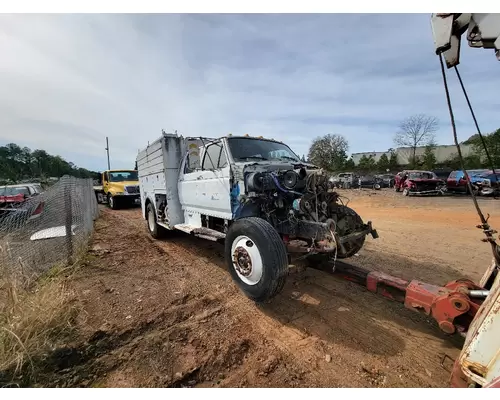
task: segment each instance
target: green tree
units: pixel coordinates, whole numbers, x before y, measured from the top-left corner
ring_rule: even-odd
[[[360,158],[360,160],[358,164],[358,168],[360,171],[364,171],[368,172],[370,171],[374,171],[377,165],[375,160],[372,155],[368,156],[364,155]]]
[[[389,167],[388,167],[391,171],[395,170],[399,168],[398,157],[396,151],[393,149],[389,149],[390,156],[389,159]]]
[[[423,153],[422,160],[422,165],[425,169],[429,170],[433,170],[435,168],[437,161],[434,151],[435,149],[435,145],[430,144],[425,147],[424,155]]]
[[[351,158],[350,158],[345,162],[344,166],[344,170],[349,171],[353,171],[357,168],[356,167],[354,160]]]
[[[483,168],[484,166],[480,156],[476,154],[472,154],[463,158],[465,169],[476,169]],[[455,153],[445,161],[445,165],[455,170],[461,170],[462,166],[458,155],[459,154]]]
[[[377,167],[379,170],[380,171],[386,172],[387,169],[390,169],[390,162],[389,158],[385,152],[384,154],[382,154],[377,163]]]
[[[49,162],[51,157],[45,150],[38,150],[33,151],[32,155],[33,159],[34,176],[47,177],[46,174],[49,170]]]
[[[408,168],[411,169],[417,169],[422,168],[423,164],[423,159],[421,156],[415,155],[416,156],[411,155],[408,159]]]
[[[309,150],[308,156],[308,160],[314,164],[328,171],[342,170],[347,159],[348,143],[344,137],[340,135],[329,134],[322,137],[315,138]]]
[[[0,180],[4,182],[15,182],[24,179],[40,178],[43,179],[51,176],[60,177],[66,174],[84,178],[90,177],[96,173],[83,168],[79,168],[71,162],[68,162],[59,156],[52,156],[43,150],[39,150],[32,151],[26,147],[22,148],[16,144],[12,143],[0,147]]]
[[[497,129],[496,131],[489,134],[483,135],[484,141],[489,154],[492,160],[494,167],[500,167],[500,129]],[[463,143],[472,145],[474,150],[474,154],[478,156],[481,160],[483,165],[487,167],[491,167],[488,162],[485,150],[479,135],[475,134]]]

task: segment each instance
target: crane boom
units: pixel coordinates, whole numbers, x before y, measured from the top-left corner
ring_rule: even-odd
[[[451,68],[459,64],[461,38],[464,33],[467,33],[466,37],[470,47],[489,49],[493,49],[499,62],[500,60],[500,14],[490,13],[434,13],[431,18],[431,22],[435,46],[435,50],[437,54],[443,54],[447,67]]]

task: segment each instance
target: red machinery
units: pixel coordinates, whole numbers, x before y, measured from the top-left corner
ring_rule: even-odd
[[[438,286],[415,280],[409,281],[377,271],[373,271],[350,265],[337,260],[333,270],[331,264],[314,267],[367,287],[369,291],[383,296],[391,300],[403,303],[406,308],[422,313],[431,317],[435,320],[442,331],[447,334],[459,334],[465,337],[473,321],[490,292],[487,288],[492,281],[493,275],[497,275],[497,269],[490,267],[479,285],[466,279],[452,281],[443,286]],[[461,370],[457,359],[452,373],[451,382],[452,387],[468,387],[469,383]],[[500,386],[500,381],[495,384]]]

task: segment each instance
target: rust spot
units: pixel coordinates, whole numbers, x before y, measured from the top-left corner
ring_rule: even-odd
[[[464,361],[463,363],[463,367],[468,369],[471,372],[483,378],[486,376],[487,372],[487,367],[475,362]]]

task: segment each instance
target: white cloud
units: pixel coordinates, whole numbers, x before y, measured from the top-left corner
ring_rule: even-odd
[[[438,59],[434,54],[428,15],[343,15],[0,15],[0,85],[3,95],[0,99],[0,141],[17,143],[59,154],[84,167],[102,169],[106,164],[104,149],[105,137],[109,135],[113,167],[129,167],[135,159],[137,150],[158,137],[162,128],[192,135],[217,136],[232,132],[272,137],[287,141],[298,154],[306,153],[312,137],[329,133],[343,134],[349,139],[351,151],[384,150],[393,146],[392,137],[401,119],[414,113],[429,113],[442,120],[438,138],[441,143],[451,143],[451,136]],[[462,73],[482,128],[486,132],[498,128],[497,65],[493,54],[484,50],[470,49],[464,43]],[[453,97],[462,140],[474,133],[472,122],[457,86],[452,84]]]

